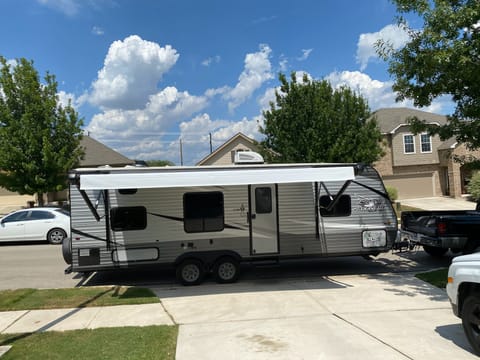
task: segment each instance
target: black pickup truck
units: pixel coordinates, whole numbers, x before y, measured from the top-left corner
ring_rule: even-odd
[[[446,211],[404,211],[401,215],[401,228],[398,241],[402,243],[407,243],[411,246],[418,245],[422,245],[425,251],[432,256],[443,256],[450,248],[453,253],[462,252],[466,254],[473,252],[480,244],[480,211],[472,210],[448,210]]]

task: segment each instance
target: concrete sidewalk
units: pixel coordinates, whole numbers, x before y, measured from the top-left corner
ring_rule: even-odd
[[[6,334],[17,333],[25,333],[51,331],[60,331],[80,329],[91,329],[109,327],[140,326],[163,325],[174,325],[172,318],[168,315],[161,303],[154,303],[152,304],[107,306],[105,307],[95,307],[41,310],[34,310],[12,311],[0,312],[0,333]]]

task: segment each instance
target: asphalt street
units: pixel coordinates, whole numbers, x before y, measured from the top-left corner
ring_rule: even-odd
[[[63,260],[61,246],[38,243],[25,245],[0,245],[0,289],[31,288],[62,288],[86,285],[99,285],[110,284],[139,286],[176,285],[174,270],[154,267],[135,270],[115,270],[89,274],[85,277],[81,273],[63,274],[67,266]],[[279,264],[265,264],[261,266],[247,265],[242,266],[242,272],[239,282],[266,279],[305,279],[331,275],[346,275],[428,271],[429,269],[448,266],[450,262],[451,256],[446,256],[440,259],[435,259],[420,250],[400,253],[384,253],[371,260],[366,260],[361,257],[350,257],[324,258],[309,260],[284,261]],[[212,279],[207,278],[206,283],[214,283]]]

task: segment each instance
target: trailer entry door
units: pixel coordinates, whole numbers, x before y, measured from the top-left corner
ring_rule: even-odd
[[[252,255],[267,254],[273,254],[278,253],[279,247],[277,205],[277,196],[276,185],[250,185],[250,208],[249,215],[250,223],[251,251]]]

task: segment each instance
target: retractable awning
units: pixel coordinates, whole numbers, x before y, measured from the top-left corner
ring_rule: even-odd
[[[209,169],[204,167],[197,170],[181,171],[167,170],[146,172],[146,171],[137,172],[133,168],[131,173],[127,171],[93,174],[79,174],[80,190],[91,190],[159,188],[203,186],[217,186],[286,183],[342,181],[354,180],[355,176],[353,164],[349,166],[291,167],[240,168],[224,169]]]

